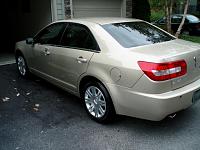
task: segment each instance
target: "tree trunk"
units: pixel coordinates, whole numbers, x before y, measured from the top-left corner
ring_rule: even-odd
[[[180,34],[185,21],[186,15],[188,10],[189,4],[189,0],[186,0],[184,11],[184,14],[182,20],[176,33],[175,36],[178,38]]]
[[[171,27],[170,20],[170,16],[169,5],[168,0],[165,0],[165,9],[166,23],[166,27],[168,32],[171,33]]]
[[[172,33],[171,26],[171,18],[173,11],[174,0],[165,0],[165,9],[166,23],[166,27],[168,32],[171,33]]]

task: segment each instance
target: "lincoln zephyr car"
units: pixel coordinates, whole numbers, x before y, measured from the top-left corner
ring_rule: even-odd
[[[16,43],[16,47],[15,51],[18,70],[22,77],[26,77],[32,73],[79,97],[83,100],[85,108],[90,117],[100,123],[104,123],[113,119],[116,114],[125,115],[149,120],[158,121],[170,115],[187,108],[198,101],[200,98],[200,44],[198,44],[178,39],[159,28],[144,21],[135,19],[115,18],[86,18],[84,19],[76,19],[59,21],[52,23],[44,28],[32,38]]]

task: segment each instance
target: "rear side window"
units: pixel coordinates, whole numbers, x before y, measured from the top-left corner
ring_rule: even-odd
[[[121,23],[109,24],[103,25],[103,28],[119,43],[124,47],[127,48],[135,47],[145,45],[163,42],[168,41],[176,39],[175,38],[166,33],[151,25],[144,22],[123,22],[125,23]]]
[[[99,50],[98,45],[92,34],[89,30],[88,28],[83,25],[74,23],[70,23],[65,32],[63,36],[61,41],[61,45],[64,46],[74,48],[88,49],[93,50]]]

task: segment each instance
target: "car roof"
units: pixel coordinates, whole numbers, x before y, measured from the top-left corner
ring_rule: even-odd
[[[184,14],[173,14],[171,15],[172,18],[173,16],[181,16],[182,17],[184,16]],[[186,18],[187,16],[194,16],[194,15],[191,15],[191,14],[186,14]],[[163,18],[167,18],[165,16]],[[163,19],[161,18],[161,19]],[[196,17],[196,16],[195,16]]]
[[[72,22],[85,24],[90,23],[98,24],[102,25],[107,24],[118,23],[123,22],[127,22],[142,21],[138,19],[125,18],[121,18],[109,17],[96,17],[94,18],[79,18],[75,19],[61,20],[56,22]]]
[[[174,14],[171,16],[184,16],[184,14]],[[187,14],[185,15],[188,16],[193,16],[195,15]]]

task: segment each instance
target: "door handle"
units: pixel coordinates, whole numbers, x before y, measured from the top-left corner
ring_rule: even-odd
[[[81,56],[76,59],[78,62],[79,63],[87,63],[87,59],[86,59]]]
[[[50,55],[50,53],[49,48],[45,48],[44,52],[45,56]]]

